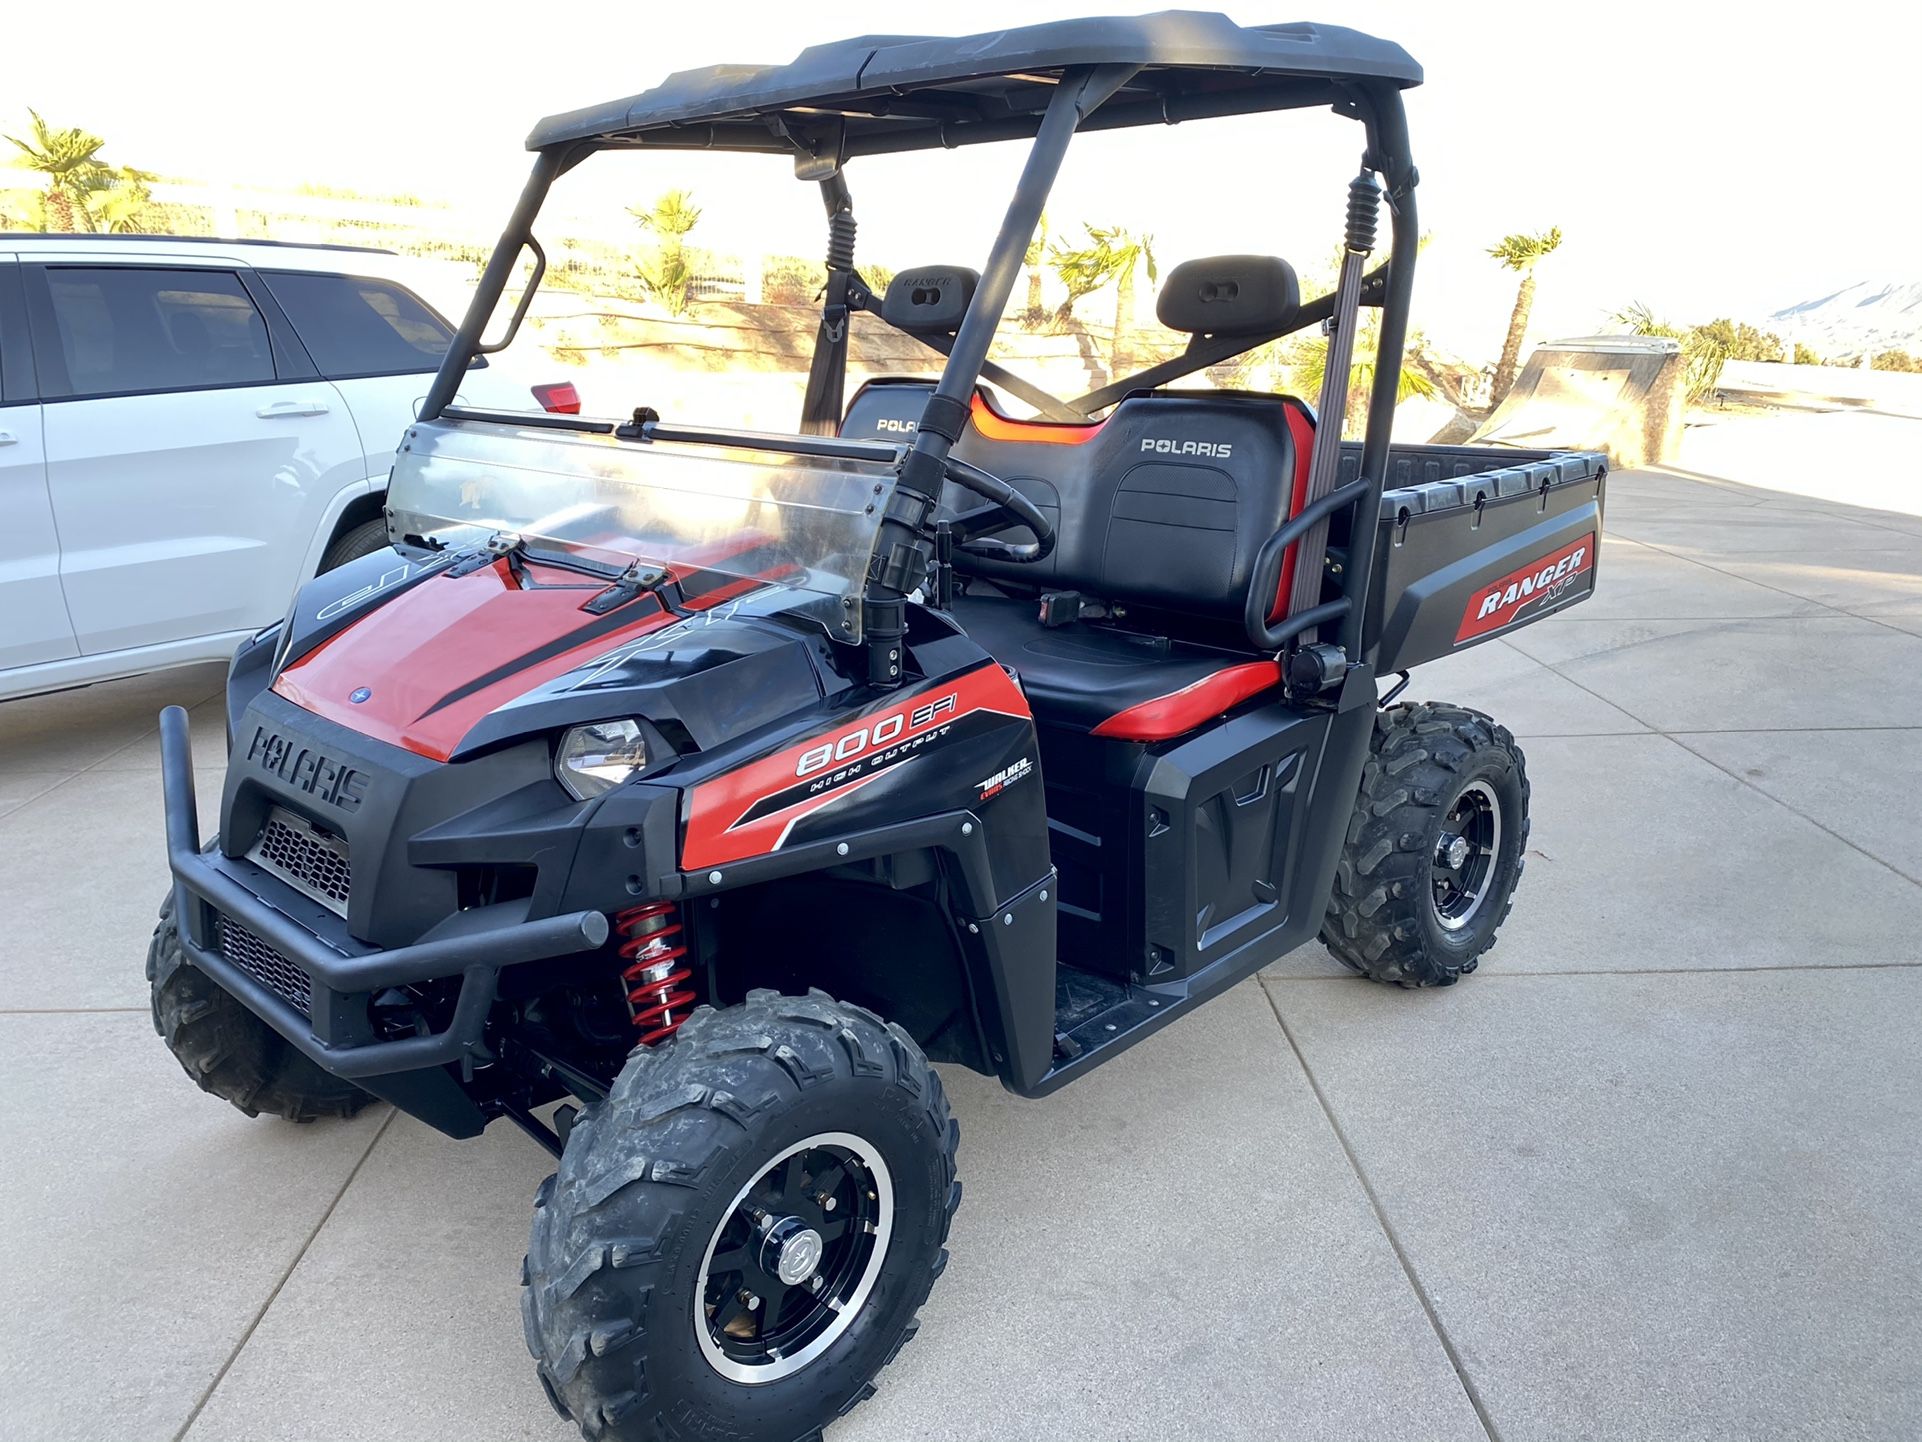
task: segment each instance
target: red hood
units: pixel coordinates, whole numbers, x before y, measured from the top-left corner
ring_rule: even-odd
[[[369,736],[445,762],[471,728],[495,708],[639,635],[663,628],[676,618],[652,592],[602,617],[582,610],[582,604],[606,586],[581,573],[531,562],[524,567],[527,587],[517,583],[504,559],[463,576],[436,575],[399,593],[282,670],[271,689],[296,705]],[[689,605],[700,610],[760,583],[740,582],[708,592]]]

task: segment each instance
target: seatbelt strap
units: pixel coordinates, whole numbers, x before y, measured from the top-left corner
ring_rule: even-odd
[[[1318,408],[1305,506],[1334,491],[1338,472],[1364,267],[1373,246],[1380,189],[1372,171],[1365,169],[1350,183],[1347,225],[1333,313],[1328,322],[1327,356]],[[1326,518],[1311,527],[1297,544],[1287,615],[1294,615],[1318,605],[1323,584],[1329,522]],[[1312,629],[1301,636],[1299,644],[1311,644],[1318,638]]]
[[[854,280],[853,257],[856,225],[851,209],[841,208],[830,213],[826,284],[823,294],[823,307],[804,395],[800,430],[803,434],[832,435],[838,431],[844,407],[846,369],[849,346],[849,321]]]

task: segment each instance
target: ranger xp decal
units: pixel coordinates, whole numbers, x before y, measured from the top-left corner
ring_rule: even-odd
[[[1466,605],[1454,644],[1459,645],[1521,622],[1592,585],[1592,579],[1583,579],[1593,566],[1595,537],[1592,533],[1582,539],[1540,558],[1474,591]]]
[[[803,741],[696,787],[692,792],[682,856],[683,869],[694,870],[778,851],[798,822],[867,786],[894,768],[980,729],[990,729],[1007,717],[1029,717],[1026,700],[1013,680],[997,665],[990,665],[899,700],[887,700],[842,723],[835,731]]]

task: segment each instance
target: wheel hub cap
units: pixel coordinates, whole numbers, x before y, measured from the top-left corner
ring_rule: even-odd
[[[809,1227],[798,1217],[787,1217],[776,1223],[763,1247],[763,1267],[789,1286],[796,1285],[813,1276],[822,1258],[824,1244],[821,1235]]]
[[[1465,836],[1444,837],[1438,855],[1444,865],[1453,869],[1460,869],[1472,854],[1472,845]]]

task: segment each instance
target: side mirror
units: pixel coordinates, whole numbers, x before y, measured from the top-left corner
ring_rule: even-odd
[[[960,266],[929,266],[902,271],[891,280],[881,306],[881,318],[890,326],[911,334],[953,334],[959,327],[979,283],[979,272]]]

